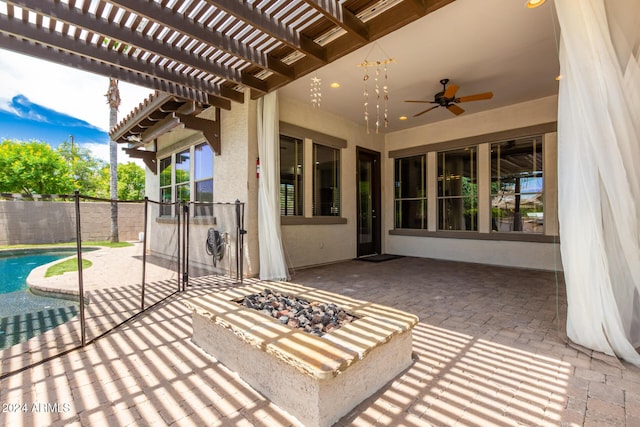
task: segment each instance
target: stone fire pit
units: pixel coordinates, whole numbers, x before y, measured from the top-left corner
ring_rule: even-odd
[[[406,369],[412,362],[412,330],[419,320],[416,316],[388,307],[294,284],[280,283],[269,283],[269,289],[290,296],[322,304],[333,304],[354,315],[357,319],[319,336],[290,327],[271,316],[240,304],[244,297],[264,292],[264,284],[241,287],[190,299],[186,303],[193,311],[193,341],[273,402],[294,416],[306,426],[328,427],[332,425],[357,405]]]

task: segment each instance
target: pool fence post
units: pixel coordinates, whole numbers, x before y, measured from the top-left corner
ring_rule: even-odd
[[[243,284],[243,276],[244,245],[244,234],[246,234],[246,230],[244,228],[244,204],[240,202],[237,198],[235,202],[236,224],[236,267],[236,280],[240,279],[240,284]]]
[[[82,255],[82,243],[80,209],[80,197],[79,192],[77,189],[74,193],[76,216],[76,240],[78,267],[78,280],[79,294],[80,312],[81,344],[83,348],[86,344],[85,317],[83,282]]]
[[[181,228],[181,219],[180,204],[176,202],[175,206],[178,211],[176,212],[177,224],[177,283],[178,285],[177,292],[180,292],[181,288],[181,232],[180,234]]]
[[[184,201],[183,204],[183,256],[182,263],[183,261],[182,280],[182,291],[185,291],[188,283],[189,275],[189,239],[190,211],[189,202]]]
[[[146,284],[146,258],[147,236],[148,212],[148,203],[149,199],[145,195],[144,202],[144,223],[143,227],[142,252],[143,250],[142,258],[143,262],[142,269],[142,279],[141,302],[141,311],[144,311],[145,286]]]

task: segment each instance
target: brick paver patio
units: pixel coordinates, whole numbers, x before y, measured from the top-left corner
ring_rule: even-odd
[[[381,263],[354,261],[297,271],[291,281],[399,308],[418,315],[421,321],[414,331],[414,365],[338,422],[342,426],[517,425],[573,425],[640,426],[640,369],[602,354],[595,354],[568,343],[562,333],[566,303],[562,278],[553,273],[411,258],[402,258]],[[297,421],[247,386],[241,379],[191,343],[191,317],[182,300],[201,294],[220,291],[236,285],[226,278],[194,279],[188,291],[174,296],[83,349],[73,351],[0,380],[0,401],[5,412],[0,413],[1,426],[39,425],[130,426],[152,425],[203,426],[207,425],[254,426],[298,425]],[[26,344],[0,352],[5,367],[9,356],[18,357],[15,348],[37,353],[35,345]],[[32,356],[22,354],[21,359],[38,360]]]

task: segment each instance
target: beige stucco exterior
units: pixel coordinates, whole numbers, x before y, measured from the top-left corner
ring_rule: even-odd
[[[282,232],[285,254],[292,267],[297,267],[329,263],[354,258],[356,254],[357,232],[356,203],[357,199],[356,188],[356,146],[382,153],[384,145],[384,135],[371,130],[368,135],[365,127],[306,104],[280,97],[280,120],[292,124],[346,140],[347,147],[341,150],[341,217],[346,219],[346,224],[324,224],[282,225]],[[312,171],[310,148],[311,143],[307,142],[305,149],[305,170]],[[387,185],[384,181],[381,187],[382,195],[386,192]],[[305,210],[305,216],[311,217],[310,207]],[[310,174],[305,174],[310,178],[305,180],[306,185],[311,185]],[[304,200],[310,205],[310,196]],[[305,194],[311,194],[310,188]],[[382,218],[386,217],[383,211]]]
[[[346,141],[346,148],[340,149],[341,187],[341,218],[318,224],[311,215],[311,201],[312,139],[304,140],[305,188],[304,218],[297,218],[295,225],[285,221],[281,226],[283,245],[289,268],[297,268],[346,260],[357,257],[357,193],[356,176],[357,146],[381,154],[381,248],[384,253],[549,270],[561,270],[557,217],[557,140],[555,131],[543,134],[544,157],[545,239],[535,240],[501,239],[489,231],[490,201],[488,190],[480,190],[478,205],[478,232],[437,234],[435,203],[428,204],[428,234],[414,235],[394,232],[394,160],[389,154],[393,151],[463,139],[472,137],[557,122],[557,97],[553,96],[480,113],[461,116],[428,125],[386,134],[367,130],[362,123],[354,123],[308,104],[283,97],[279,98],[280,121]],[[221,111],[221,154],[214,157],[214,202],[233,202],[238,199],[245,204],[245,243],[244,274],[255,277],[259,271],[258,210],[258,180],[256,176],[257,142],[257,103],[247,96],[244,104],[233,103],[230,111]],[[158,139],[158,159],[205,140],[200,134],[180,129]],[[481,182],[488,179],[490,164],[489,143],[480,143],[478,149],[479,188],[489,188]],[[147,196],[155,201],[159,198],[158,176],[147,171]],[[171,221],[157,221],[157,211],[151,218],[154,233],[171,233]],[[195,225],[196,235],[205,235],[210,224],[201,221],[201,225]],[[434,151],[427,154],[428,169],[435,166],[436,157]],[[434,194],[435,184],[432,177],[426,184],[430,194]],[[152,243],[152,250],[168,250]],[[195,245],[193,255],[198,252]]]
[[[233,204],[237,200],[244,204],[244,227],[247,231],[244,247],[243,271],[246,276],[255,276],[259,271],[259,261],[257,239],[257,198],[258,184],[255,173],[255,164],[257,156],[256,103],[247,98],[244,104],[234,103],[231,111],[221,111],[221,154],[214,156],[213,174],[214,202],[229,204],[229,206],[218,206],[214,224],[212,219],[199,218],[191,221],[190,238],[190,259],[196,263],[209,266],[210,262],[203,250],[208,228],[215,225],[222,231],[227,231],[232,235],[230,253],[235,253],[235,234],[233,228],[235,217],[235,208]],[[151,205],[149,243],[151,253],[159,255],[177,256],[176,219],[158,218],[158,205]],[[198,132],[182,129],[178,129],[162,136],[157,140],[158,164],[160,159],[205,141],[204,137]],[[159,176],[146,169],[146,196],[153,200],[160,200]],[[199,117],[214,120],[214,111],[210,109],[201,113]],[[229,268],[226,261],[216,269],[222,273],[229,273]],[[231,268],[235,274],[235,259]]]
[[[481,192],[489,186],[479,185],[478,221],[479,225],[478,238],[445,238],[420,236],[389,235],[388,231],[393,229],[393,215],[387,215],[383,229],[386,243],[385,248],[390,253],[413,256],[548,270],[562,270],[558,238],[555,243],[496,240],[487,239],[490,235],[488,216],[490,211],[489,194]],[[532,126],[557,121],[557,97],[553,96],[467,116],[463,115],[429,125],[392,133],[386,136],[384,160],[386,164],[384,182],[393,183],[393,159],[388,156],[389,151],[437,143]],[[544,167],[545,236],[558,236],[557,209],[557,136],[554,132],[545,134],[543,139]],[[489,144],[479,144],[478,179],[489,176]],[[428,210],[429,230],[436,232],[436,205],[431,203]],[[393,194],[385,194],[383,198],[383,211],[393,213]],[[435,167],[435,151],[428,154],[428,169]],[[435,194],[435,182],[428,183],[429,194]],[[459,232],[465,234],[469,237],[469,232]]]

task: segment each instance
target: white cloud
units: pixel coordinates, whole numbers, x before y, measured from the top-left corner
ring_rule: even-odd
[[[7,98],[0,95],[0,110],[2,110],[11,113],[15,113],[15,109],[12,107],[11,102],[11,98]],[[4,89],[0,88],[0,92]],[[1,58],[0,61],[1,63]]]
[[[32,102],[86,121],[102,130],[107,131],[109,127],[109,109],[105,95],[108,88],[108,78],[102,76],[81,71],[71,67],[63,66],[0,49],[0,108],[7,110],[9,100],[20,93],[25,96]],[[119,86],[121,98],[121,104],[118,115],[119,120],[124,117],[149,95],[153,90],[129,84],[120,81]]]

